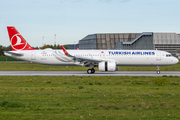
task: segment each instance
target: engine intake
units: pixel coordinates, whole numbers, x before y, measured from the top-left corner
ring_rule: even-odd
[[[100,62],[98,66],[100,72],[101,71],[110,71],[115,72],[113,71],[118,71],[118,66],[117,66],[115,61],[109,61],[105,62]]]

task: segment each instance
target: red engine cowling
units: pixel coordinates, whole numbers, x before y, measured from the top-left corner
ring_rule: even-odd
[[[117,66],[115,61],[108,61],[106,62],[100,62],[98,66],[100,72],[101,71],[112,71],[110,72],[118,71],[118,66]]]

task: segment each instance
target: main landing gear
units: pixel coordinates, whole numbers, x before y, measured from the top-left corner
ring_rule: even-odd
[[[95,69],[93,67],[92,69],[88,69],[87,72],[88,74],[92,74],[95,73]]]
[[[160,74],[160,70],[158,65],[157,68],[157,69],[156,73],[159,74]]]
[[[87,70],[88,75],[89,74],[91,74],[95,73],[95,71],[94,66],[95,68],[94,64],[91,63],[89,66],[91,68]]]

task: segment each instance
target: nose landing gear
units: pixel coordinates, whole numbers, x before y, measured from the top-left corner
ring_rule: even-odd
[[[157,68],[157,69],[156,73],[159,74],[160,74],[160,70],[158,65]]]

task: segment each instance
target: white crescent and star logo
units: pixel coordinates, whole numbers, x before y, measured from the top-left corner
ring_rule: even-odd
[[[27,46],[27,42],[26,41],[22,41],[21,36],[20,34],[16,34],[12,36],[11,41],[11,45],[13,49],[18,50],[22,50]]]

